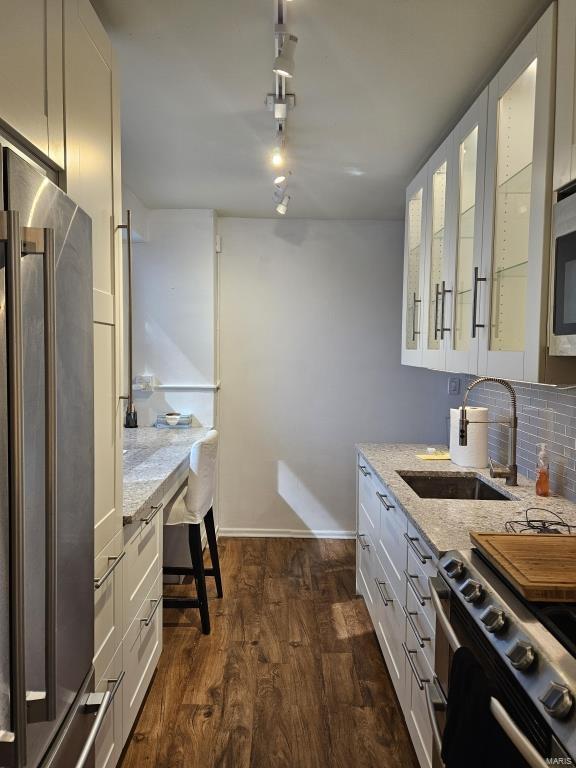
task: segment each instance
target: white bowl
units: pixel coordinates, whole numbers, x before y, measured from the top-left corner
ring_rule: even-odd
[[[180,418],[180,414],[178,413],[176,414],[166,414],[165,419],[166,417],[166,421],[169,426],[174,426],[178,424]]]

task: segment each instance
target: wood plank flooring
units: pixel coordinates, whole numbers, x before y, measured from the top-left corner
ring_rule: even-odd
[[[198,611],[164,610],[164,650],[151,687],[121,762],[122,768],[390,768],[419,768],[364,602],[355,596],[355,545],[353,541],[292,539],[221,539],[219,545],[225,598],[217,600],[212,579],[208,579],[212,628],[211,636],[201,635]],[[174,593],[193,590],[191,585],[169,587]]]

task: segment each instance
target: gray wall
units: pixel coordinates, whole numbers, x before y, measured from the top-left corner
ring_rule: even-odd
[[[576,390],[562,392],[549,386],[533,384],[514,384],[518,400],[518,466],[520,472],[534,479],[539,443],[546,442],[549,454],[551,474],[551,488],[564,496],[576,501]],[[504,418],[509,415],[509,397],[499,385],[489,382],[477,386],[471,393],[469,399],[470,404],[489,407],[491,417]],[[489,430],[489,452],[493,458],[505,462],[507,457],[508,429],[499,425],[490,425]],[[464,377],[463,385],[467,383],[469,377]]]
[[[223,240],[220,261],[220,366],[222,387],[219,400],[220,444],[220,527],[226,533],[348,535],[355,528],[355,443],[365,441],[402,441],[445,442],[449,403],[446,375],[400,366],[403,224],[399,222],[239,219],[223,218],[217,223]]]

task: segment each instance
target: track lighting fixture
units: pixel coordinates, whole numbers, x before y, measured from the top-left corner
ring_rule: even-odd
[[[273,166],[279,168],[284,164],[284,156],[281,147],[276,147],[273,151],[271,161]]]
[[[273,70],[275,73],[283,77],[292,78],[294,74],[295,63],[294,62],[294,52],[298,38],[294,35],[287,33],[281,35],[282,41],[282,45],[274,63]]]
[[[284,215],[286,214],[288,206],[290,199],[290,195],[285,195],[275,208],[278,214]]]
[[[286,175],[281,174],[274,179],[274,185],[279,186],[285,183],[286,181]]]

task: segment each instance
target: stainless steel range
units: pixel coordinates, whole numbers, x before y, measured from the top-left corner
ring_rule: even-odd
[[[466,646],[482,664],[494,692],[490,707],[492,714],[519,752],[528,767],[539,768],[549,765],[576,765],[576,606],[572,604],[537,605],[526,603],[497,574],[477,550],[463,552],[450,551],[440,560],[439,577],[430,579],[431,593],[437,616],[436,677],[427,689],[427,700],[437,747],[436,764],[441,765],[442,713],[445,709],[452,655],[460,646]],[[499,766],[495,755],[493,767]]]

